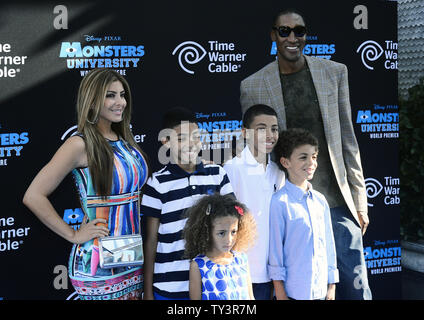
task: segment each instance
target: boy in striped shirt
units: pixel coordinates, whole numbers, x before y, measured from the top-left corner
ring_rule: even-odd
[[[184,210],[190,207],[203,195],[218,192],[222,195],[233,193],[229,180],[223,168],[214,164],[203,164],[198,155],[201,149],[200,132],[194,114],[189,110],[182,108],[175,108],[170,110],[164,115],[162,132],[167,131],[161,140],[164,150],[169,149],[169,158],[164,168],[152,174],[145,187],[142,202],[141,211],[145,217],[146,229],[144,244],[145,261],[144,266],[144,299],[169,300],[189,299],[189,260],[183,258],[185,244],[181,234],[187,220],[183,216]],[[162,164],[166,153],[160,151],[159,156]]]

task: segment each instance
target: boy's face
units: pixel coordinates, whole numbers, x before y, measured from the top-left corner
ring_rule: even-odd
[[[296,185],[300,185],[304,183],[304,182],[313,178],[315,171],[317,167],[317,158],[318,152],[316,147],[308,144],[302,145],[294,149],[290,157],[288,158],[281,157],[280,162],[287,170],[288,174],[289,180]]]
[[[247,139],[252,151],[254,151],[254,155],[268,154],[272,151],[278,140],[279,133],[278,130],[278,124],[277,117],[271,115],[267,115],[263,114],[255,117],[248,128],[243,128],[243,133],[246,139]]]
[[[171,156],[174,162],[180,165],[191,165],[196,164],[197,158],[202,146],[200,139],[200,131],[196,123],[188,122],[184,122],[180,125],[174,127],[169,139],[169,144]]]

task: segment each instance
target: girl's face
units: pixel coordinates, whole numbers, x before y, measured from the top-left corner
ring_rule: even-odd
[[[212,235],[213,245],[211,251],[216,255],[229,253],[235,244],[237,239],[238,225],[238,221],[237,217],[229,216],[219,217],[213,220],[212,225]]]
[[[104,104],[100,111],[99,117],[99,121],[105,121],[115,123],[122,121],[123,117],[123,113],[126,106],[125,91],[121,82],[117,80],[112,82],[108,87],[106,93]]]

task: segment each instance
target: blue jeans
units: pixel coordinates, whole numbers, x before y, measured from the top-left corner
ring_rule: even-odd
[[[187,298],[170,298],[160,295],[155,292],[153,292],[154,296],[154,299],[157,300],[190,300]]]
[[[272,287],[271,282],[266,282],[268,283],[252,283],[253,292],[255,300],[271,300],[271,291]]]
[[[367,271],[364,256],[362,237],[362,232],[358,224],[352,215],[347,206],[342,206],[330,209],[337,256],[337,265],[339,272],[339,283],[336,284],[336,300],[372,300],[372,294],[368,282]]]

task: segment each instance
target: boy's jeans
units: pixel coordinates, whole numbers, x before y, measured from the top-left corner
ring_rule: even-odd
[[[367,271],[364,256],[362,237],[362,232],[356,221],[352,216],[347,206],[330,208],[335,243],[337,256],[337,265],[339,272],[339,283],[336,284],[336,300],[371,300],[372,296],[368,282]]]
[[[271,299],[271,295],[272,283],[270,282],[266,282],[268,283],[252,283],[252,287],[255,300],[269,300]]]

